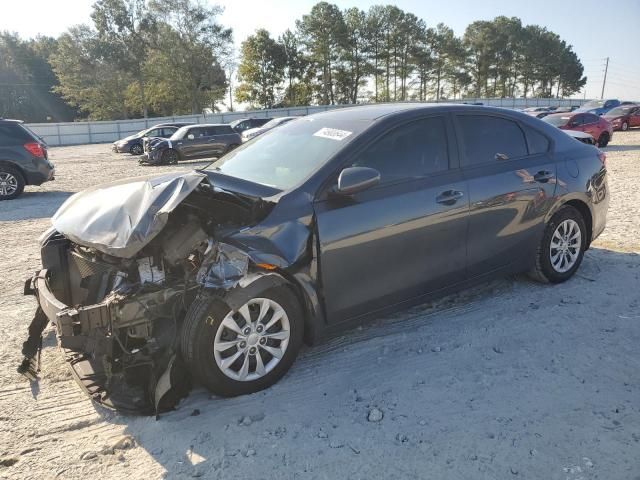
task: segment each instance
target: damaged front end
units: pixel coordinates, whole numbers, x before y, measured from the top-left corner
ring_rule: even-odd
[[[41,238],[42,268],[25,284],[25,294],[36,295],[39,306],[29,330],[29,338],[23,346],[24,361],[19,370],[29,377],[37,374],[42,332],[50,320],[55,324],[58,343],[78,382],[95,401],[120,410],[148,414],[172,408],[190,389],[189,375],[180,360],[179,349],[182,323],[191,303],[202,290],[229,290],[261,271],[246,252],[222,241],[226,233],[255,223],[265,216],[273,206],[270,202],[233,193],[211,186],[205,174],[195,173],[117,183],[78,194],[64,204],[53,219],[53,228]]]

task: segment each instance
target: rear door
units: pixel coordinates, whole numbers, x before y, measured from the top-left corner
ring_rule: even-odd
[[[640,108],[635,108],[631,114],[629,116],[629,126],[631,127],[635,127],[640,126]]]
[[[521,261],[534,249],[542,232],[544,216],[551,204],[556,184],[556,166],[550,155],[551,143],[545,135],[533,128],[510,119],[498,115],[473,114],[456,114],[456,122],[460,146],[462,170],[468,183],[470,203],[468,238],[468,275],[472,277]]]
[[[464,277],[466,264],[466,236],[468,205],[467,189],[457,164],[457,150],[451,135],[450,116],[435,116],[421,119],[393,128],[353,155],[343,167],[364,166],[377,169],[381,174],[381,184],[349,197],[320,196],[314,205],[319,235],[320,265],[326,311],[330,321],[337,322],[385,307],[455,283]]]
[[[229,125],[220,125],[212,127],[211,126],[213,135],[209,140],[208,153],[209,155],[218,157],[223,155],[228,145],[232,142],[232,138],[235,138],[234,132]]]

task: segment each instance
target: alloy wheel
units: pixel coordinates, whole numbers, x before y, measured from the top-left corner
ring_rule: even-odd
[[[574,266],[579,258],[582,240],[580,227],[577,222],[571,219],[566,219],[558,225],[551,238],[549,255],[553,269],[560,273],[566,272]]]
[[[18,181],[16,177],[12,174],[7,172],[0,172],[0,196],[9,196],[14,194],[18,188]]]
[[[239,310],[229,312],[220,324],[214,339],[214,355],[217,366],[227,377],[239,381],[251,381],[256,380],[266,375],[276,367],[285,354],[290,338],[290,325],[288,317],[283,307],[273,300],[266,298],[255,298],[244,304]]]
[[[628,129],[628,124],[627,122],[623,122],[621,127],[622,131],[627,131]]]

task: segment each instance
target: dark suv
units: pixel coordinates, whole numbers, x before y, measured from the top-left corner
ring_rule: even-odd
[[[154,138],[152,137],[168,138],[176,132],[179,128],[193,124],[193,122],[177,122],[173,123],[169,123],[159,124],[117,141],[112,144],[112,151],[119,153],[130,153],[133,155],[140,155],[144,152],[143,143],[145,138]]]
[[[174,164],[181,160],[212,157],[219,157],[243,143],[240,135],[234,131],[230,125],[222,124],[200,124],[180,128],[168,139],[159,138],[150,140],[144,144],[146,152],[139,163],[154,164]]]
[[[26,185],[40,185],[45,182],[54,179],[54,165],[47,160],[47,144],[19,120],[0,119],[0,201],[13,199],[20,195]]]

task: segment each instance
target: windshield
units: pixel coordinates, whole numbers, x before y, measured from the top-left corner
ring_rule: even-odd
[[[545,117],[542,120],[553,125],[557,127],[564,126],[568,123],[571,117],[570,116],[556,115],[549,115]]]
[[[606,115],[607,116],[622,116],[626,115],[633,109],[637,108],[638,107],[634,105],[631,105],[627,106],[623,106],[617,107],[609,111]]]
[[[581,108],[599,108],[604,106],[605,101],[603,100],[593,100],[582,105]]]
[[[188,130],[189,126],[185,126],[180,128],[171,135],[170,140],[179,140],[183,138],[186,131]]]
[[[355,137],[368,124],[351,122],[346,128],[343,122],[338,123],[316,118],[305,118],[287,123],[279,128],[271,130],[227,154],[212,164],[209,168],[230,176],[277,188],[281,190],[286,190],[298,185],[324,164],[339,150]],[[355,126],[359,132],[353,131]]]

